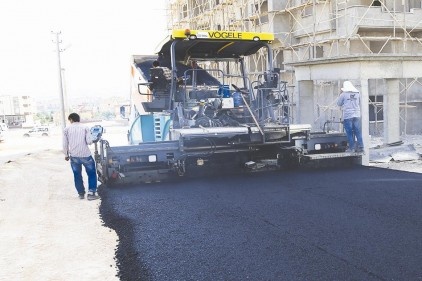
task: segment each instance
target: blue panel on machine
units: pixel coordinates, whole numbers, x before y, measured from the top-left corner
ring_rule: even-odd
[[[166,115],[158,114],[151,115],[141,115],[141,126],[142,136],[143,142],[160,141],[166,140],[168,135],[169,125],[170,116]]]
[[[169,134],[170,125],[171,125],[170,115],[157,113],[153,114],[140,115],[136,118],[128,132],[128,136],[129,144],[138,144],[144,142],[155,142],[168,140]]]

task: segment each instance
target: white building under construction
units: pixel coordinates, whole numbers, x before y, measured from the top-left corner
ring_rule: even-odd
[[[384,136],[384,143],[392,143],[400,140],[402,134],[422,134],[422,52],[422,9],[420,0],[387,0],[383,1],[349,0],[278,0],[168,0],[169,28],[185,29],[238,30],[274,33],[276,39],[273,43],[274,67],[279,68],[281,78],[289,83],[289,93],[293,106],[293,121],[312,124],[315,129],[331,126],[334,130],[340,128],[341,112],[335,102],[344,81],[349,80],[360,90],[363,98],[362,119],[364,138],[367,143],[369,135]],[[259,55],[249,62],[250,69],[262,70],[264,62]]]

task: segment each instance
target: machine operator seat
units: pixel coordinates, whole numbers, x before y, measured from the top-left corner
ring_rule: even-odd
[[[169,96],[170,92],[171,82],[171,71],[169,68],[165,67],[156,67],[150,69],[151,80],[152,84],[151,86],[153,93],[153,95],[157,98],[166,97],[164,96]]]
[[[166,67],[155,67],[150,69],[150,80],[151,84],[149,87],[152,92],[153,96],[153,100],[149,102],[143,102],[142,104],[146,112],[161,112],[161,111],[169,108],[170,100],[171,78],[171,70]]]

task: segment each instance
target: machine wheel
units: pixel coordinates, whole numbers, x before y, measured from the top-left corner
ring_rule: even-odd
[[[281,169],[290,170],[296,169],[300,167],[301,164],[299,152],[294,150],[283,150],[279,153],[278,162],[278,163]]]

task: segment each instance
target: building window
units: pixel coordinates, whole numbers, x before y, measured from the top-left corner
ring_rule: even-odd
[[[420,0],[409,0],[407,1],[408,9],[407,11],[411,11],[409,10],[414,9],[416,8],[419,9],[421,8],[421,4],[422,4]]]
[[[283,65],[284,61],[283,53],[282,51],[280,52],[279,53],[274,55],[275,57],[275,62],[276,60],[275,67],[281,69],[279,70],[284,70],[284,63]]]
[[[307,6],[303,8],[302,13],[302,17],[304,17],[311,16],[313,13],[313,6]]]
[[[268,5],[267,1],[264,1],[261,5],[261,14],[263,14],[265,15],[260,17],[261,24],[263,23],[267,23],[269,22],[268,13]]]
[[[369,96],[370,103],[369,104],[369,121],[383,121],[383,96],[381,95],[378,95],[374,96]]]
[[[268,15],[265,15],[260,17],[260,22],[261,24],[268,23],[269,22]]]
[[[369,47],[372,53],[391,53],[392,51],[391,42],[379,41],[370,41],[369,43]]]
[[[311,51],[314,51],[314,58],[323,58],[323,47],[321,46],[315,46],[315,48]]]
[[[188,13],[187,4],[186,4],[182,6],[182,18],[184,18],[188,17]]]

